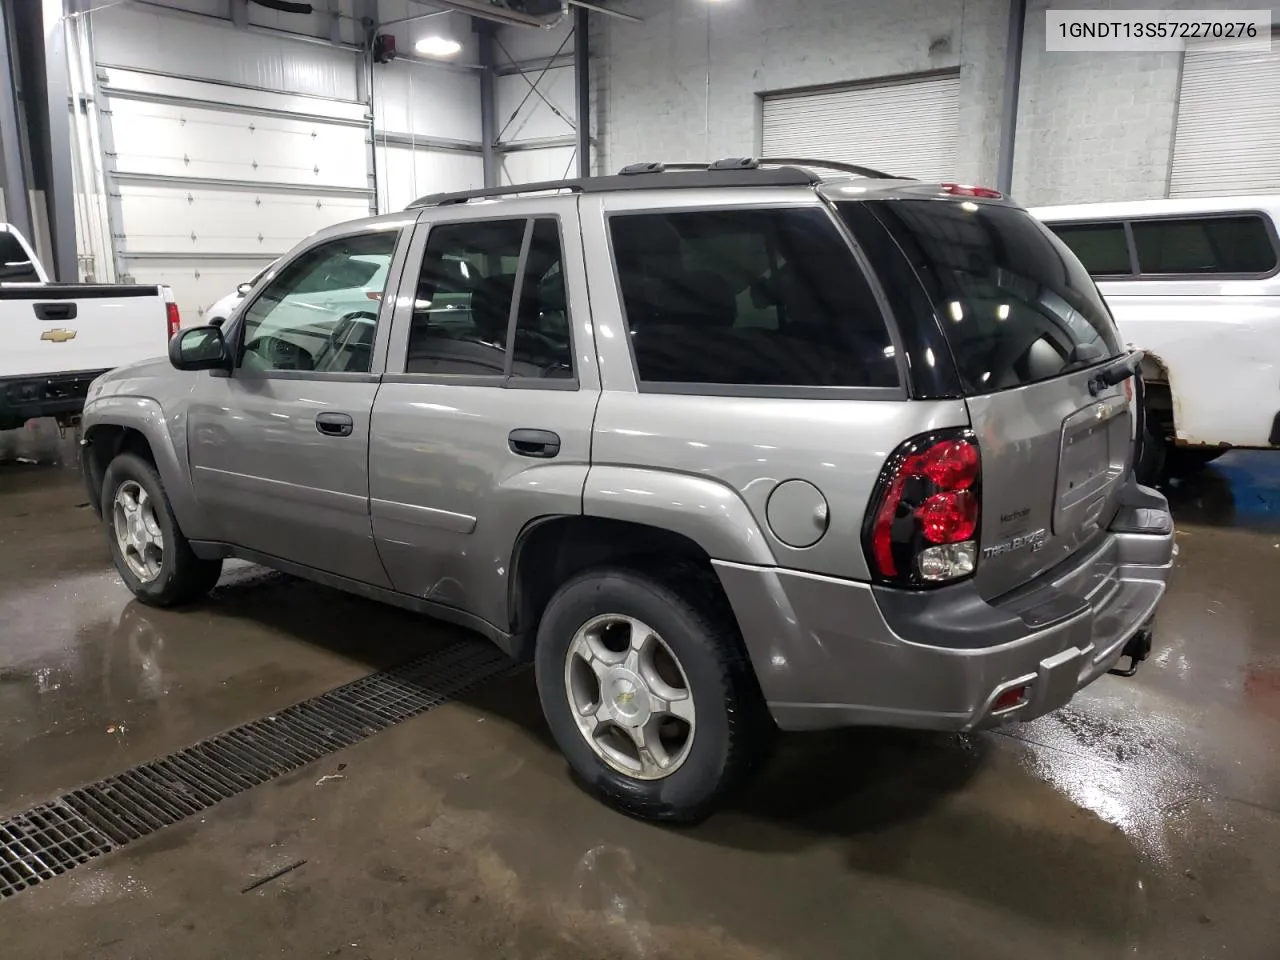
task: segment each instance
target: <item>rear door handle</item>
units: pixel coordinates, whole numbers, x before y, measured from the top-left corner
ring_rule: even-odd
[[[318,431],[328,436],[343,437],[350,436],[353,431],[353,420],[351,416],[343,413],[324,412],[317,414],[315,420]]]
[[[75,319],[78,312],[78,305],[74,302],[34,303],[33,304],[34,313],[38,319],[49,321],[63,321]]]
[[[544,430],[523,428],[511,431],[508,440],[511,451],[517,455],[534,458],[553,458],[559,454],[561,442],[560,437],[555,432]]]

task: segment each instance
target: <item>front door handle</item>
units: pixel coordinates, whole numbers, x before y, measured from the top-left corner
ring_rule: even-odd
[[[561,441],[559,435],[548,430],[522,428],[511,431],[508,440],[511,451],[517,455],[534,458],[554,458],[559,454]]]
[[[327,436],[343,437],[350,436],[353,431],[353,420],[351,416],[343,413],[324,412],[317,414],[315,420],[318,431]]]

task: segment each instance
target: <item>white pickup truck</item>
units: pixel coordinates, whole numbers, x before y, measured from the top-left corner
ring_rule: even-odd
[[[1070,247],[1097,282],[1127,343],[1145,352],[1141,375],[1146,387],[1144,438],[1138,473],[1144,482],[1190,472],[1233,448],[1280,450],[1280,195],[1182,198],[1083,204],[1030,210]]]
[[[53,284],[26,239],[9,224],[0,224],[0,430],[17,429],[31,418],[54,417],[64,426],[79,417],[90,382],[106,370],[165,353],[168,340],[181,324],[178,310],[168,287],[148,285]]]

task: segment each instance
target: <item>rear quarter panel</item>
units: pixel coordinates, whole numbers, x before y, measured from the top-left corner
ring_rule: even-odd
[[[896,446],[916,434],[969,424],[964,402],[773,399],[605,392],[597,411],[585,511],[598,514],[604,507],[594,482],[599,468],[607,468],[613,494],[654,519],[648,521],[697,538],[691,531],[702,528],[714,503],[689,502],[657,475],[673,475],[712,481],[743,502],[768,552],[779,566],[853,579],[870,577],[861,544],[862,521],[881,469]],[[780,482],[804,479],[818,488],[826,502],[827,532],[813,546],[797,548],[781,541],[769,525],[769,500]],[[767,556],[717,556],[706,540],[701,543],[715,559],[762,562]],[[623,476],[613,468],[634,468]],[[727,518],[733,516],[732,506],[724,506]]]

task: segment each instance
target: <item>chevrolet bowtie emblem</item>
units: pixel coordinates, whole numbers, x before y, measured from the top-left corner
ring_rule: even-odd
[[[77,331],[59,328],[44,331],[39,338],[45,341],[50,341],[60,343],[74,339],[77,335]]]

